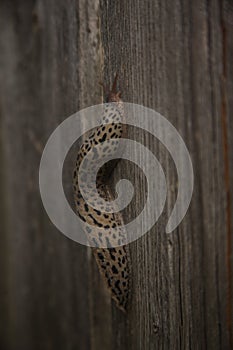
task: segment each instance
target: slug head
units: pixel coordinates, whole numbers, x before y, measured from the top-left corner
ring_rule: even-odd
[[[116,74],[114,80],[113,84],[111,89],[109,90],[108,86],[107,86],[102,83],[99,83],[103,86],[104,92],[106,96],[106,102],[121,102],[121,92],[119,91],[117,91],[117,84],[118,74]]]

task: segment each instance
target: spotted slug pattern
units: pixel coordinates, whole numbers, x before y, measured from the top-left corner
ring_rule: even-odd
[[[104,111],[100,126],[98,127],[86,137],[78,152],[77,158],[73,175],[74,199],[77,213],[82,220],[84,230],[88,239],[95,248],[92,248],[99,269],[116,304],[122,311],[126,310],[129,298],[130,282],[130,262],[128,249],[127,245],[124,245],[126,234],[123,224],[123,218],[111,202],[115,199],[108,181],[113,170],[116,164],[117,160],[104,164],[97,174],[96,183],[96,187],[100,196],[108,202],[107,207],[104,212],[100,203],[98,204],[98,198],[95,194],[94,190],[85,182],[85,166],[84,169],[84,176],[78,179],[79,168],[82,161],[88,157],[89,161],[94,170],[100,159],[107,162],[109,155],[114,155],[119,149],[119,138],[126,136],[126,128],[122,101],[120,97],[120,92],[116,92],[116,85],[117,77],[116,75],[112,88],[107,97],[107,102],[104,106]],[[91,200],[90,204],[95,204],[95,209],[86,203],[80,191],[80,185],[79,181],[81,181],[83,190]],[[100,151],[96,151],[95,146],[104,142],[105,141],[104,147]],[[104,244],[108,248],[99,248],[98,244]],[[104,228],[104,231],[100,231],[99,228]],[[93,227],[87,226],[86,222]],[[114,211],[114,213],[108,212],[109,211]],[[117,247],[114,245],[122,245]]]

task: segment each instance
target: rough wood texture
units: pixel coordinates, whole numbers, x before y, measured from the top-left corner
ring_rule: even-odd
[[[0,262],[1,266],[0,289],[0,348],[5,350],[32,349],[197,349],[230,349],[233,345],[232,317],[233,313],[232,239],[233,193],[233,121],[232,117],[233,46],[232,42],[233,8],[231,1],[193,1],[150,1],[71,0],[12,2],[2,0],[0,7],[0,208],[1,229]],[[97,82],[102,79],[108,83],[118,70],[124,101],[138,103],[155,109],[167,117],[180,132],[191,154],[195,175],[195,186],[190,209],[178,229],[171,236],[164,233],[168,216],[175,202],[177,177],[172,160],[163,147],[141,131],[130,130],[130,136],[142,140],[147,147],[156,153],[164,169],[170,190],[163,216],[149,233],[130,245],[133,267],[132,306],[125,316],[114,307],[101,281],[90,249],[69,240],[57,231],[48,219],[41,202],[38,185],[38,168],[42,149],[54,128],[65,118],[81,108],[101,102],[101,90]],[[145,181],[137,167],[119,162],[114,177],[129,176],[139,189],[135,203],[128,210],[128,215],[136,215],[145,197]],[[64,177],[64,187],[71,198],[70,176],[68,170]]]

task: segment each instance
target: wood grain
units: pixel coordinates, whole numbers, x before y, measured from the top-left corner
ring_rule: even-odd
[[[169,349],[230,349],[233,345],[233,286],[232,261],[233,241],[232,237],[233,197],[233,122],[232,117],[233,46],[232,42],[233,6],[230,0],[163,1],[57,0],[34,0],[10,2],[3,0],[0,6],[0,208],[1,233],[0,256],[1,271],[0,284],[0,348],[8,350],[25,349]],[[169,191],[163,214],[151,231],[140,239],[130,244],[133,283],[131,306],[126,316],[116,309],[103,285],[90,249],[69,240],[54,227],[44,210],[39,194],[38,169],[42,150],[50,134],[60,122],[79,109],[102,102],[102,93],[98,81],[111,82],[117,70],[119,74],[119,82],[124,101],[138,103],[154,109],[162,114],[177,128],[184,140],[191,155],[195,176],[194,192],[190,208],[180,226],[170,235],[165,235],[165,226],[175,202],[178,181],[174,164],[166,149],[150,135],[141,130],[129,129],[129,137],[141,141],[156,154],[164,169]],[[137,167],[121,160],[117,165],[113,181],[125,177],[131,179],[138,189],[134,201],[124,214],[126,219],[137,215],[145,199],[146,180]],[[64,187],[67,195],[72,201],[72,153],[64,171]]]

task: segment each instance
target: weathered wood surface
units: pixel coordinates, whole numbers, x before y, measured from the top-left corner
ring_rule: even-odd
[[[0,193],[1,238],[0,251],[1,274],[0,281],[0,348],[5,350],[36,349],[229,349],[232,345],[232,297],[233,285],[232,270],[233,146],[232,91],[233,71],[232,67],[233,49],[232,35],[233,7],[231,1],[149,1],[70,0],[13,2],[2,0],[0,7]],[[101,102],[101,91],[98,80],[110,81],[117,69],[120,76],[120,85],[125,101],[138,103],[155,109],[164,115],[180,132],[191,154],[195,175],[195,186],[190,208],[184,220],[172,235],[166,235],[164,231],[168,216],[175,202],[177,178],[173,163],[166,151],[148,135],[131,130],[131,137],[143,138],[145,145],[156,153],[163,166],[169,186],[169,194],[164,213],[151,232],[130,245],[133,283],[131,307],[125,316],[113,305],[100,279],[90,249],[69,240],[57,231],[48,218],[41,202],[38,184],[38,168],[43,147],[54,128],[65,118],[81,108]],[[145,182],[138,169],[129,164],[123,167],[121,161],[116,168],[115,177],[126,175],[139,187]],[[137,193],[136,204],[128,208],[128,214],[133,215],[139,210],[145,196],[143,185]],[[68,170],[63,181],[67,191],[71,193]]]

